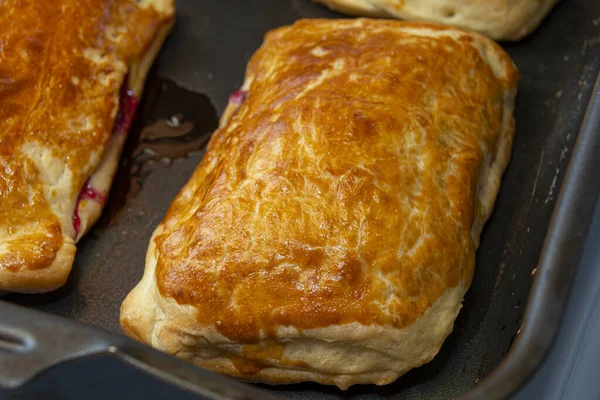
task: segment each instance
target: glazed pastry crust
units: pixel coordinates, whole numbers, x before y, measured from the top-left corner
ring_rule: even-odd
[[[50,291],[64,284],[70,272],[76,251],[75,243],[99,217],[103,205],[101,201],[81,200],[77,209],[82,224],[76,238],[73,217],[79,194],[87,180],[99,194],[107,195],[125,139],[125,133],[113,133],[122,84],[128,76],[127,86],[139,99],[147,72],[171,26],[174,9],[172,0],[64,1],[9,1],[0,3],[0,150],[0,291],[27,292]]]
[[[346,388],[357,383],[388,384],[410,369],[430,361],[451,331],[464,294],[471,281],[480,232],[493,207],[502,173],[508,162],[514,130],[513,109],[519,73],[503,50],[484,36],[435,24],[360,19],[352,20],[305,20],[271,31],[249,63],[243,88],[248,93],[242,105],[230,103],[201,163],[173,203],[150,241],[144,276],[122,304],[120,321],[127,335],[206,368],[248,380],[272,383],[314,381]]]
[[[505,40],[514,41],[522,39],[536,29],[558,0],[314,0],[326,5],[334,10],[351,15],[392,18],[438,22],[476,31],[497,40]]]

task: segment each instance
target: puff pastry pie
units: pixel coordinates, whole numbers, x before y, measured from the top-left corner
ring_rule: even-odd
[[[463,28],[474,30],[498,40],[519,40],[531,33],[559,0],[314,0],[326,5],[334,10],[356,16],[370,16],[439,22]]]
[[[51,0],[7,0],[0,2],[0,291],[41,292],[55,289],[65,282],[72,266],[76,249],[75,244],[99,216],[118,163],[118,159],[142,89],[147,72],[172,24],[174,8],[172,0]]]
[[[144,276],[122,304],[121,324],[128,335],[203,367],[252,381],[283,383],[313,381],[345,387],[360,383],[388,384],[412,368],[432,360],[450,331],[472,277],[481,228],[492,211],[502,173],[508,162],[514,130],[513,108],[519,74],[506,53],[492,41],[477,34],[435,24],[358,19],[354,20],[305,20],[271,31],[250,61],[242,91],[233,96],[201,163],[172,204],[150,241]]]

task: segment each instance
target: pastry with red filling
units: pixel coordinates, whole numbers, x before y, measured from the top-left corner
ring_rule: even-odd
[[[66,281],[72,266],[76,250],[75,244],[89,229],[100,215],[118,164],[118,160],[140,96],[146,75],[173,23],[174,0],[56,0],[50,1],[28,0],[7,0],[0,3],[0,291],[23,292],[43,292],[55,289]]]

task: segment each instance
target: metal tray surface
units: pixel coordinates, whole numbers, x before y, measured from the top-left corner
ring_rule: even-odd
[[[494,212],[483,233],[474,279],[452,333],[433,362],[410,372],[393,384],[382,387],[370,385],[357,386],[345,391],[312,383],[274,387],[260,386],[282,397],[305,399],[442,399],[453,398],[471,389],[501,363],[522,325],[524,311],[552,213],[565,173],[600,67],[600,2],[583,0],[561,1],[538,30],[522,42],[503,44],[522,73],[516,111],[517,129],[511,162],[505,174]],[[241,85],[247,61],[260,44],[266,31],[304,17],[341,17],[308,0],[218,1],[178,0],[177,23],[149,78],[133,130],[128,140],[116,181],[101,220],[80,243],[73,271],[66,285],[53,293],[36,295],[7,294],[4,300],[66,317],[122,335],[119,324],[119,310],[122,300],[141,277],[148,240],[172,200],[203,156],[205,144],[227,102],[228,96]],[[163,121],[172,117],[182,118],[183,124],[177,129],[168,128]],[[567,272],[564,284],[568,288],[570,276]]]

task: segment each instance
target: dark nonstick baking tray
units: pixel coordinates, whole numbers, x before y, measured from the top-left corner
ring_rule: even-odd
[[[503,44],[522,73],[516,112],[517,129],[512,159],[504,177],[494,214],[484,230],[477,260],[475,277],[453,331],[437,357],[431,363],[412,371],[394,383],[380,388],[369,384],[344,391],[311,383],[277,387],[237,385],[124,338],[119,326],[119,304],[141,276],[147,243],[169,204],[203,156],[205,144],[230,96],[241,84],[248,59],[261,42],[265,31],[304,17],[340,17],[308,0],[220,1],[178,0],[177,22],[149,78],[133,132],[129,138],[107,207],[96,227],[78,244],[78,255],[67,285],[53,293],[37,295],[6,295],[0,305],[0,384],[18,386],[48,366],[70,359],[97,354],[113,354],[125,362],[180,387],[210,398],[264,398],[264,393],[299,399],[446,399],[461,396],[465,399],[500,399],[517,390],[538,365],[551,342],[558,325],[600,187],[600,164],[593,159],[600,157],[600,93],[594,98],[594,85],[600,69],[600,1],[572,0],[560,2],[538,31],[522,42]],[[69,318],[64,319],[33,312],[32,308]],[[18,395],[20,388],[0,393]]]

